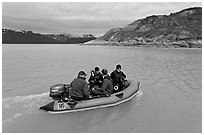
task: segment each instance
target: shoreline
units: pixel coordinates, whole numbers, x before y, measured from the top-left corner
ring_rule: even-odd
[[[146,48],[187,48],[187,49],[191,48],[195,48],[202,49],[202,43],[201,46],[187,47],[181,47],[174,45],[176,46],[172,45],[168,46],[169,45],[165,46],[155,46],[157,45],[153,46],[155,45],[144,44],[140,45],[128,44],[113,44],[109,43],[111,44],[79,44],[77,45],[84,46],[108,46],[123,47],[131,47]]]
[[[146,45],[121,45],[105,44],[2,44],[3,46],[12,45],[18,46],[19,45],[35,45],[33,46],[38,45],[51,45],[49,46],[56,45],[60,45],[73,46],[73,45],[77,46],[75,45],[80,46],[90,46],[101,47],[105,46],[103,47],[109,47],[107,46],[112,47],[126,47],[141,48],[150,48],[161,49],[159,48],[164,49],[202,49],[202,47],[171,47],[173,46],[165,47],[150,46]]]

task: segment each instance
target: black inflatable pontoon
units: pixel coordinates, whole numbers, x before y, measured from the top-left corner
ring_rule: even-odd
[[[81,111],[94,109],[99,108],[114,106],[125,102],[133,98],[139,92],[139,88],[140,82],[132,81],[127,81],[130,83],[128,87],[125,89],[116,93],[112,94],[111,93],[111,97],[107,97],[95,98],[90,100],[86,100],[71,102],[59,100],[54,101],[44,106],[40,107],[40,109],[47,111],[50,113],[54,114],[72,112]]]

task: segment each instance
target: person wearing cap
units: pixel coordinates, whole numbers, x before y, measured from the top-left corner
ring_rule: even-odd
[[[107,69],[103,69],[102,72],[103,77],[104,79],[102,85],[102,87],[101,88],[95,87],[92,89],[92,92],[96,95],[110,96],[110,95],[113,91],[113,85],[111,77],[108,75],[108,73]]]
[[[86,82],[86,78],[87,74],[83,71],[80,71],[78,74],[77,78],[74,79],[71,83],[70,95],[71,99],[78,101],[86,99],[89,99],[90,97],[90,92],[88,88],[88,83]]]
[[[90,88],[91,88],[96,85],[99,87],[103,86],[102,85],[103,79],[103,77],[100,71],[99,67],[95,67],[95,71],[93,70],[92,69],[91,74],[89,80],[88,80],[90,84]]]
[[[118,86],[116,87],[113,88],[116,89],[114,88],[118,89],[116,90],[121,89],[126,85],[125,82],[126,75],[121,71],[121,66],[119,63],[117,66],[116,64],[116,68],[111,74],[111,78],[113,81],[114,86]]]

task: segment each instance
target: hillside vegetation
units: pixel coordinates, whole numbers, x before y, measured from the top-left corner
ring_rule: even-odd
[[[172,13],[169,15],[155,15],[149,16],[145,18],[137,20],[128,25],[123,28],[116,28],[112,29],[107,32],[102,36],[94,40],[85,43],[85,44],[106,45],[121,45],[134,46],[157,47],[185,47],[192,48],[190,47],[198,48],[202,47],[202,7],[195,7],[193,8],[189,8],[176,13]]]

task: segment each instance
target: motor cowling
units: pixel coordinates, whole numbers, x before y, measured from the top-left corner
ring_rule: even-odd
[[[63,84],[56,84],[50,87],[50,92],[49,96],[53,98],[54,100],[58,100],[62,99],[64,95],[67,90],[67,85]]]

